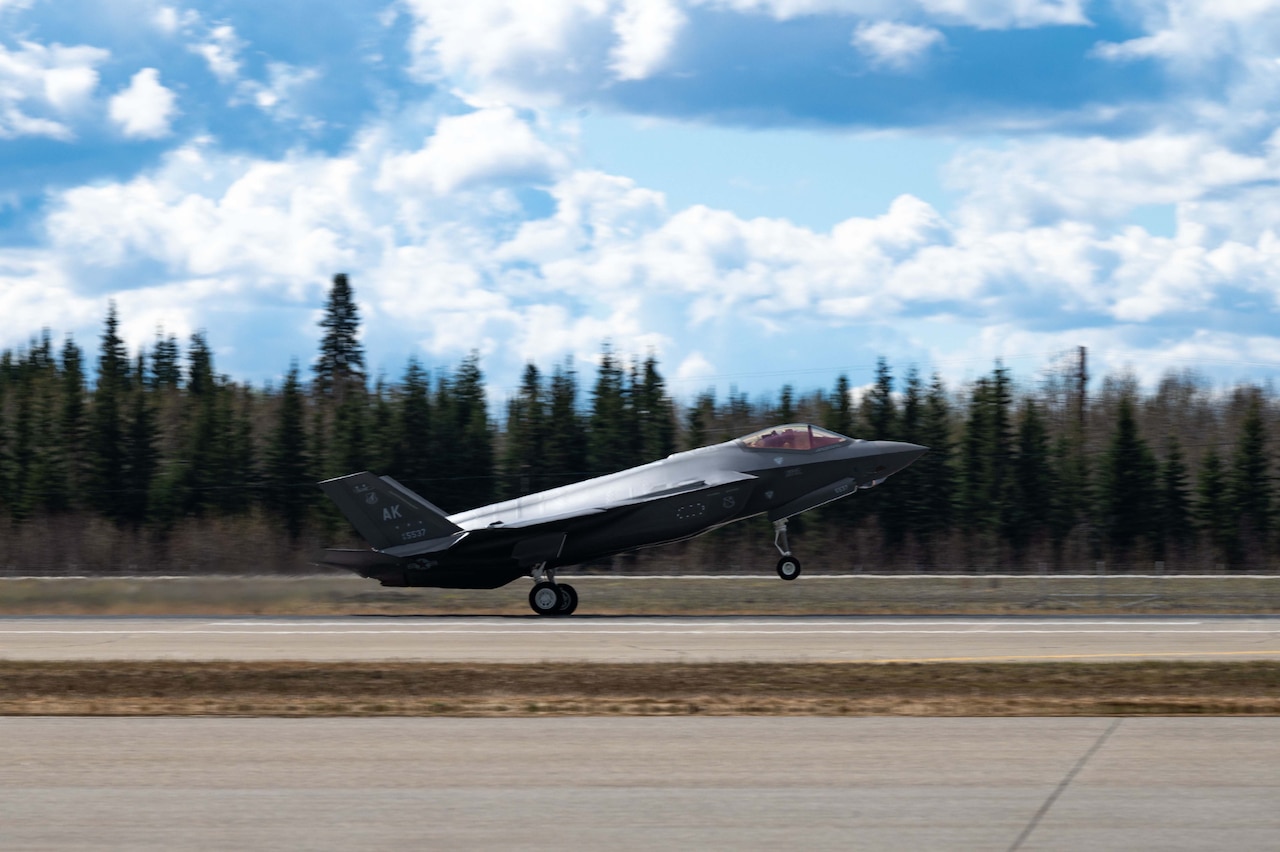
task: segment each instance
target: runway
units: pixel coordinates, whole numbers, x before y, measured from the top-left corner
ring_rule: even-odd
[[[1009,662],[1160,660],[1280,660],[1280,617],[926,617],[904,618],[842,617],[582,617],[551,619],[534,617],[490,617],[200,618],[194,617],[0,617],[0,658],[12,660],[291,660],[338,661],[385,660],[503,662],[782,662],[909,662],[976,661]]]
[[[1280,843],[1280,718],[1079,718],[959,719],[855,718],[267,719],[0,718],[0,848],[82,850],[256,849],[589,849],[1040,850],[1275,850]]]

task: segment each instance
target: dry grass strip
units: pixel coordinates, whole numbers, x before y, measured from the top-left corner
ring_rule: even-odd
[[[551,664],[232,662],[0,662],[0,715],[500,716],[583,715],[897,715],[926,716],[1280,714],[1280,662],[1252,662],[785,664]]]

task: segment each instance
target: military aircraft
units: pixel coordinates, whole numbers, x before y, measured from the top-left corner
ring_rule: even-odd
[[[354,571],[388,586],[495,589],[528,574],[534,582],[528,601],[538,615],[569,615],[577,608],[578,595],[571,585],[556,582],[555,569],[645,547],[685,540],[741,519],[765,514],[773,524],[779,559],[775,570],[783,580],[795,580],[802,566],[791,552],[786,530],[788,518],[879,484],[928,451],[913,443],[853,439],[811,424],[795,423],[763,429],[727,442],[678,453],[649,464],[451,515],[391,478],[363,471],[318,483],[368,543],[371,549],[328,549],[317,562]]]

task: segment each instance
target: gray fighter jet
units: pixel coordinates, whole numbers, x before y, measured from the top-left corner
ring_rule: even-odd
[[[568,615],[576,609],[579,597],[571,585],[555,582],[555,569],[635,549],[688,539],[732,522],[763,514],[773,523],[780,559],[775,570],[783,580],[794,580],[801,572],[800,562],[790,552],[786,520],[798,514],[877,485],[928,451],[912,443],[852,439],[810,424],[789,424],[763,429],[732,441],[683,452],[628,470],[451,515],[389,477],[362,472],[324,481],[320,486],[372,548],[359,550],[326,549],[319,563],[348,569],[392,587],[497,588],[527,574],[535,581],[528,600],[538,615]]]

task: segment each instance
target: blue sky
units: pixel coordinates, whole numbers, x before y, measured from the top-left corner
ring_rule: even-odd
[[[183,339],[203,328],[222,372],[260,385],[315,357],[320,311],[333,273],[349,273],[361,307],[370,371],[396,381],[410,357],[447,371],[475,350],[498,398],[515,387],[528,360],[548,371],[568,357],[587,375],[606,342],[625,357],[656,355],[675,393],[829,389],[842,371],[857,385],[869,382],[877,357],[961,384],[1002,360],[1027,382],[1078,345],[1088,345],[1096,374],[1127,369],[1152,384],[1167,370],[1196,369],[1218,384],[1276,379],[1280,360],[1280,3],[1038,0],[359,0],[247,2],[0,0],[0,347],[21,348],[44,327],[95,350],[109,299],[116,301],[129,345],[149,349],[159,329]]]

